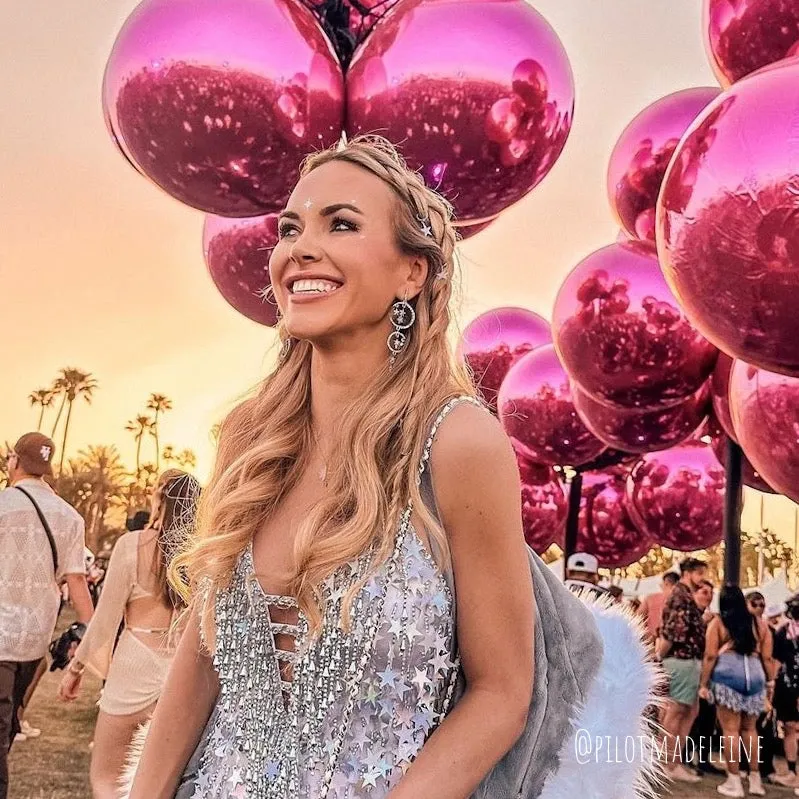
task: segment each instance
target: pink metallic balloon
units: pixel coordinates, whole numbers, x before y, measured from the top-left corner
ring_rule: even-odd
[[[742,479],[744,484],[749,487],[765,493],[777,493],[763,478],[755,469],[744,452],[742,456]],[[721,464],[725,465],[727,443],[728,437],[715,416],[710,416],[709,434],[712,438],[711,443],[714,453]]]
[[[743,77],[765,66],[785,58],[799,42],[799,3],[795,0],[703,0],[703,29],[706,49],[713,69],[719,82],[726,88]]]
[[[343,76],[329,44],[311,13],[295,0],[145,0],[131,14],[118,36],[107,64],[103,89],[104,110],[116,140],[126,157],[142,172],[179,201],[211,213],[239,218],[281,210],[296,179],[299,163],[310,151],[336,143],[343,127]]]
[[[218,290],[231,306],[248,318],[263,325],[274,326],[277,321],[277,305],[269,293],[263,293],[271,284],[268,266],[269,258],[278,238],[277,215],[245,219],[233,219],[211,216],[206,217],[203,236],[203,246],[207,267]]]
[[[568,509],[568,503],[564,487],[551,468],[531,463],[520,458],[518,459],[521,478],[522,504],[522,520],[525,539],[528,545],[541,556],[553,543],[562,543]]]
[[[680,139],[697,116],[720,92],[718,88],[701,87],[683,90],[662,98],[647,107],[634,118],[623,131],[611,154],[607,176],[607,190],[610,203],[616,217],[630,237],[655,242],[655,210],[657,198],[668,165]]]
[[[496,215],[526,195],[544,178],[560,155],[570,131],[574,104],[574,85],[568,57],[552,28],[525,0],[423,0],[395,8],[357,52],[347,74],[347,129],[350,134],[378,131],[399,146],[412,168],[420,171],[428,185],[439,190],[454,203],[458,219],[480,221]]]
[[[608,446],[632,453],[641,453],[671,448],[691,437],[704,421],[710,408],[710,388],[706,382],[698,391],[677,405],[666,408],[647,410],[614,408],[594,400],[575,384],[571,390],[576,410],[588,429]]]
[[[734,427],[741,445],[752,465],[769,485],[795,502],[799,502],[799,379],[769,372],[736,359],[730,376],[730,405]]]
[[[692,327],[667,285],[650,247],[636,242],[612,244],[588,256],[567,276],[556,297],[553,319],[553,335],[561,360],[574,381],[594,399],[615,407],[648,409],[663,408],[678,404],[698,391],[711,372],[716,358],[716,349]]]
[[[797,180],[797,131],[799,124],[799,61],[791,60],[782,65],[767,68],[732,87],[709,106],[682,141],[666,176],[658,207],[658,246],[662,269],[686,313],[703,334],[725,352],[771,371],[799,375],[799,220],[799,184]]]
[[[580,506],[577,550],[595,555],[599,561],[600,566],[607,568],[617,568],[631,565],[645,555],[654,544],[653,540],[634,525],[627,512],[624,500],[628,470],[618,467],[604,472],[584,474]]]
[[[511,367],[501,385],[497,404],[500,419],[517,452],[533,461],[549,465],[579,466],[598,456],[606,447],[584,425],[575,410],[568,378],[552,345],[545,345],[524,356]]]
[[[733,359],[720,350],[717,362],[712,374],[710,383],[711,389],[712,404],[714,416],[726,435],[737,441],[732,422],[729,404],[729,382]]]
[[[698,442],[688,442],[676,448],[644,455],[633,468],[627,482],[627,509],[638,528],[656,540],[658,544],[680,551],[691,551],[706,548],[719,542],[723,535],[723,506],[726,480],[724,470],[709,445]]]
[[[485,402],[496,412],[496,395],[504,378],[512,364],[535,348],[552,342],[549,323],[536,313],[522,308],[512,307],[499,307],[479,315],[464,329],[458,349],[459,357],[464,358],[473,375],[474,381]]]

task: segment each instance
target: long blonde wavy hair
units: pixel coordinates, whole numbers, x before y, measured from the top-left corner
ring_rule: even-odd
[[[441,567],[447,567],[450,555],[445,534],[423,503],[416,480],[417,467],[433,416],[452,396],[476,394],[467,370],[454,358],[447,334],[451,322],[450,301],[460,282],[454,253],[457,237],[450,204],[424,184],[420,176],[408,168],[391,143],[377,137],[358,137],[350,142],[309,156],[302,167],[301,177],[330,162],[341,161],[361,167],[382,180],[396,196],[394,223],[397,247],[405,255],[426,257],[429,269],[421,293],[412,301],[417,315],[406,346],[390,371],[388,360],[361,395],[344,410],[338,424],[341,445],[328,465],[328,491],[300,524],[294,544],[295,571],[288,582],[313,635],[320,633],[323,616],[323,581],[345,564],[373,548],[373,571],[390,556],[401,515],[410,497],[430,537],[435,539]],[[287,353],[251,396],[234,408],[221,425],[215,469],[200,502],[197,535],[190,548],[173,562],[172,576],[184,575],[180,588],[200,607],[203,637],[210,649],[214,649],[214,601],[218,592],[229,584],[240,555],[306,468],[313,443],[310,409],[312,344],[305,340],[292,340]],[[344,598],[340,625],[348,630],[353,600],[368,574]],[[290,338],[282,322],[277,325],[281,344]],[[433,236],[425,235],[421,225],[427,219]]]

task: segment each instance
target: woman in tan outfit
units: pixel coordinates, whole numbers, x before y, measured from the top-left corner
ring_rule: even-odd
[[[123,768],[127,749],[138,726],[151,715],[159,696],[177,644],[176,622],[183,607],[179,599],[168,586],[167,571],[172,555],[179,549],[193,525],[199,485],[193,476],[172,468],[161,475],[153,491],[151,522],[147,528],[123,535],[117,542],[112,554],[98,606],[60,686],[59,694],[64,701],[73,701],[79,694],[83,672],[87,668],[105,682],[94,737],[90,775],[93,799],[111,799],[118,796],[118,781]],[[115,648],[117,632],[124,621],[124,629]]]

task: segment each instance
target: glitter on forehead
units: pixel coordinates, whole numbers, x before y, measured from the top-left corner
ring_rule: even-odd
[[[308,210],[312,207],[313,203],[311,199],[307,199],[304,204],[304,207]]]

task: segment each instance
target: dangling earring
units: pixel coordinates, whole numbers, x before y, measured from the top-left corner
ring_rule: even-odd
[[[389,367],[393,368],[396,358],[407,346],[408,336],[404,331],[412,327],[415,321],[416,315],[412,306],[407,300],[407,290],[404,299],[396,301],[392,306],[391,313],[391,322],[394,329],[388,338],[387,343],[390,352]]]

